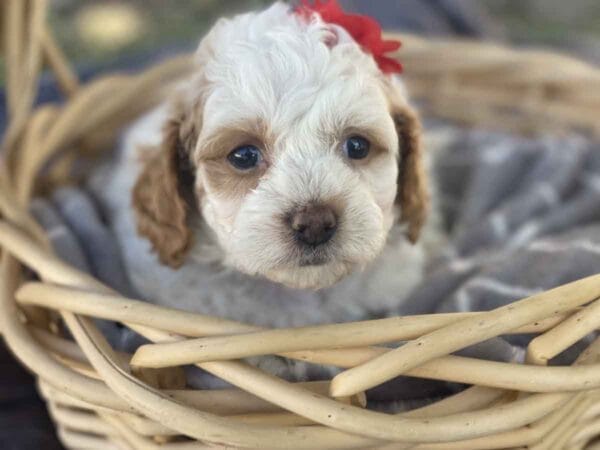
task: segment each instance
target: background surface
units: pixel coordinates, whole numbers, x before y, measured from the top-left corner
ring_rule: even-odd
[[[442,36],[457,33],[498,40],[506,40],[515,43],[557,46],[583,54],[590,58],[600,58],[598,39],[600,35],[600,3],[596,0],[392,0],[339,0],[347,9],[370,14],[378,18],[385,27],[395,28]],[[175,2],[155,0],[100,1],[96,0],[51,0],[53,11],[51,20],[61,42],[71,58],[81,62],[96,63],[122,57],[129,54],[149,51],[171,45],[187,44],[193,46],[214,20],[224,15],[255,9],[271,4],[271,0],[179,0]]]

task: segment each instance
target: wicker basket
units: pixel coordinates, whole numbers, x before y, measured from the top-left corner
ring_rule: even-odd
[[[231,321],[173,310],[122,297],[90,276],[67,265],[53,253],[42,230],[27,212],[31,196],[70,178],[72,162],[108,148],[119,126],[159,100],[164,87],[186,72],[189,60],[181,58],[166,62],[138,75],[110,75],[80,86],[45,25],[46,1],[4,0],[2,37],[7,70],[6,83],[10,123],[2,142],[0,205],[0,326],[5,342],[35,375],[64,445],[73,449],[128,449],[275,448],[486,449],[513,448],[558,449],[600,449],[600,339],[594,343],[569,367],[547,367],[548,360],[600,326],[600,275],[574,282],[489,312],[416,316],[288,330],[267,330]],[[564,56],[530,51],[519,51],[472,42],[431,42],[405,35],[402,56],[410,89],[432,114],[477,125],[493,125],[530,133],[542,129],[576,129],[600,135],[600,72],[595,68]],[[437,403],[404,414],[390,415],[364,409],[364,390],[398,374],[471,384],[471,388]],[[275,354],[348,369],[329,383],[288,383],[239,361],[245,356]],[[509,364],[452,356],[453,352],[494,336],[524,332],[538,334],[529,346],[527,364]],[[113,351],[90,318],[118,321],[154,342],[131,356]],[[181,366],[192,363],[238,387],[230,390],[203,391],[185,390]],[[50,66],[67,99],[64,103],[31,108],[42,64]],[[393,351],[376,345],[407,340],[407,344]],[[59,333],[63,323],[74,339]]]

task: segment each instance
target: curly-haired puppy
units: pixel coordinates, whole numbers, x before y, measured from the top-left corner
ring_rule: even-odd
[[[112,221],[123,249],[129,277],[142,296],[156,303],[269,326],[300,325],[373,317],[391,311],[420,279],[424,263],[424,248],[417,241],[425,221],[428,200],[418,121],[398,77],[382,73],[371,54],[366,53],[343,28],[324,22],[317,13],[308,18],[290,11],[288,6],[279,2],[265,11],[219,21],[200,45],[195,56],[196,71],[181,85],[171,100],[140,120],[125,134],[122,157],[102,182]]]

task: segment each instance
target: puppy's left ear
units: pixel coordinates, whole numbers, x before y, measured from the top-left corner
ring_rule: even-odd
[[[407,225],[407,236],[411,242],[415,243],[418,239],[427,217],[429,206],[429,197],[427,177],[424,162],[424,150],[422,144],[422,137],[421,124],[417,114],[406,102],[403,94],[398,87],[393,87],[390,82],[388,89],[392,115],[396,128],[399,140],[399,163],[398,186],[396,201],[401,210],[401,222]]]

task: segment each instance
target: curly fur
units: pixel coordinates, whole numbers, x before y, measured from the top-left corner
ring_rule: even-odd
[[[160,262],[175,268],[180,267],[183,263],[191,245],[191,232],[187,223],[188,207],[181,192],[181,169],[178,163],[181,146],[178,123],[171,120],[165,126],[163,139],[161,144],[147,160],[143,171],[138,178],[133,190],[133,204],[136,215],[139,234],[149,239],[158,255]]]
[[[421,141],[421,130],[420,123],[414,112],[405,108],[399,111],[393,112],[394,121],[400,138],[401,163],[399,167],[398,190],[397,201],[400,205],[402,213],[402,221],[408,224],[407,234],[412,243],[416,243],[427,218],[429,206],[429,195],[427,185],[427,178],[424,166]]]

